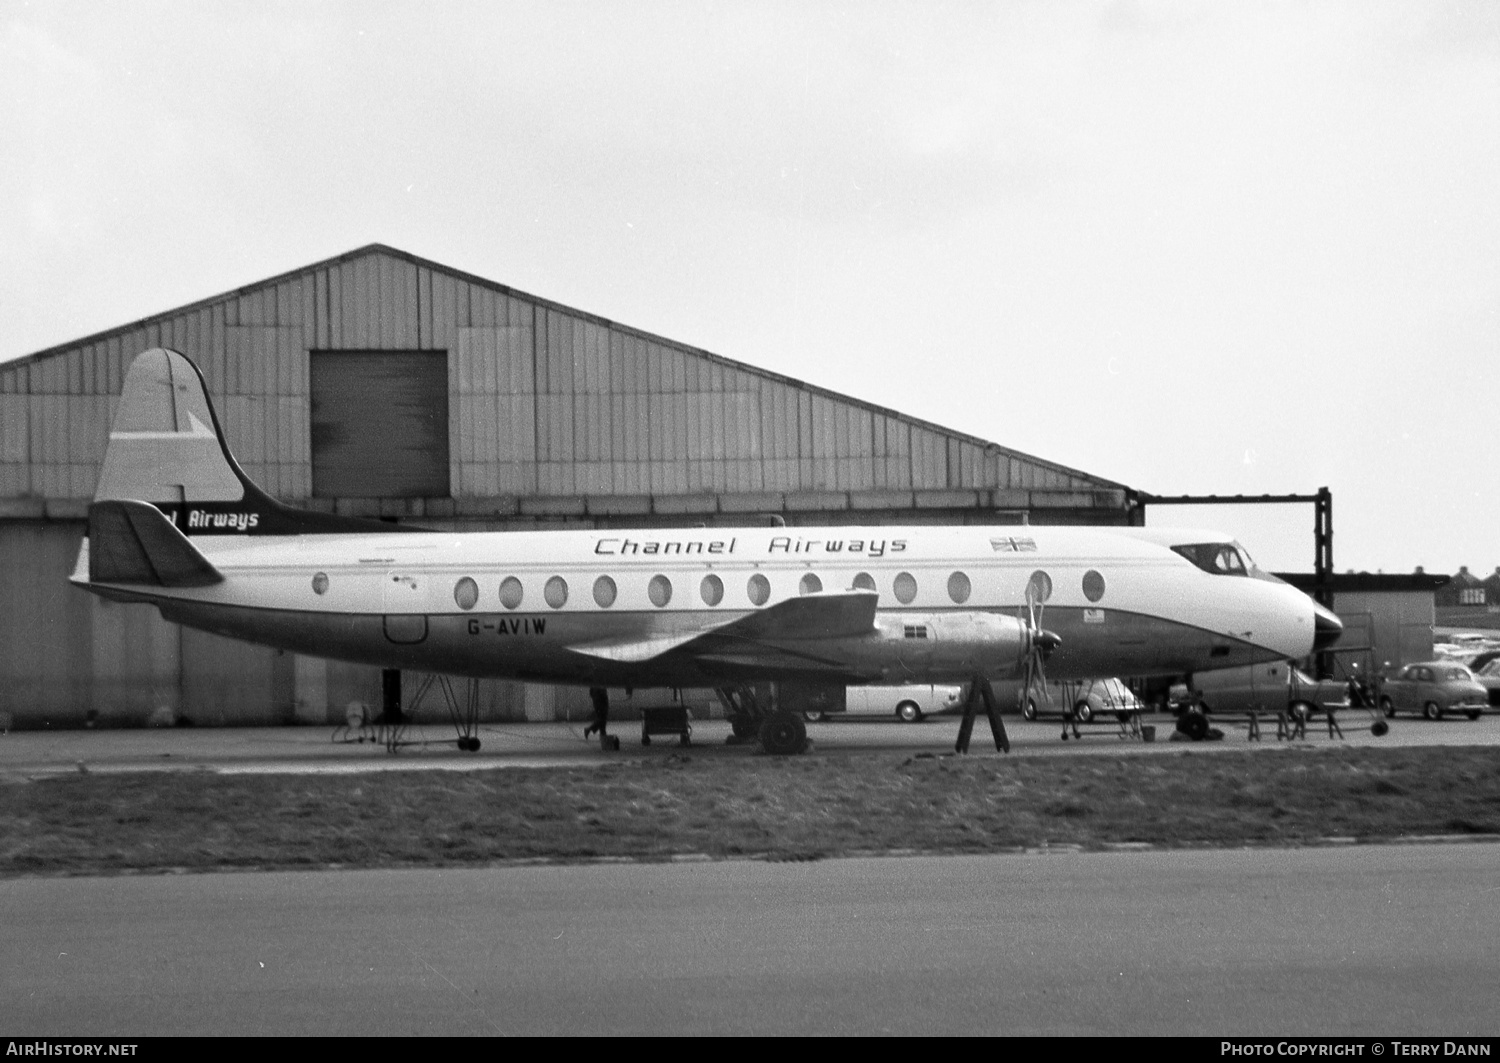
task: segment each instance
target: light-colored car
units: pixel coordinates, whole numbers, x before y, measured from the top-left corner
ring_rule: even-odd
[[[803,714],[810,720],[824,721],[835,718],[879,716],[896,718],[906,722],[919,722],[927,716],[956,709],[962,705],[967,691],[964,685],[909,684],[892,686],[849,686],[845,692],[845,704],[843,709]]]
[[[1380,684],[1379,705],[1385,716],[1392,716],[1398,711],[1420,712],[1428,720],[1439,720],[1446,712],[1463,712],[1471,719],[1477,719],[1488,705],[1488,693],[1466,666],[1448,661],[1434,661],[1407,665],[1392,677],[1385,678]]]
[[[1027,694],[1022,709],[1023,718],[1034,721],[1040,714],[1051,712],[1073,717],[1077,722],[1086,723],[1103,714],[1118,715],[1142,710],[1144,705],[1120,678],[1109,677],[1078,681],[1049,683],[1046,697],[1039,699],[1035,690]]]

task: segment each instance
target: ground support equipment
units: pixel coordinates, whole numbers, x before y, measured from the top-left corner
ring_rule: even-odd
[[[642,726],[641,737],[641,746],[650,746],[652,736],[676,735],[681,746],[690,746],[691,727],[689,709],[684,705],[661,707],[644,707],[640,709]]]
[[[1080,740],[1084,733],[1100,733],[1113,734],[1121,740],[1155,741],[1155,726],[1142,726],[1140,721],[1141,709],[1117,710],[1107,718],[1092,717],[1088,719],[1080,719],[1076,711],[1065,714],[1061,738],[1066,742],[1070,736],[1075,740]]]

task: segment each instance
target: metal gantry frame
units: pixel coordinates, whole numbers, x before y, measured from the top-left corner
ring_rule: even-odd
[[[1135,496],[1142,525],[1145,505],[1219,505],[1312,504],[1314,508],[1314,581],[1313,598],[1326,608],[1333,610],[1332,578],[1333,574],[1333,543],[1332,496],[1330,488],[1323,486],[1314,494],[1244,495],[1190,495],[1168,496],[1139,493]],[[1332,674],[1333,653],[1325,651],[1317,656],[1316,669],[1320,678]]]

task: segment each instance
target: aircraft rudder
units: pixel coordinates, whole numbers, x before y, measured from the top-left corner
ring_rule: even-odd
[[[191,502],[236,502],[245,498],[249,484],[230,453],[199,370],[184,354],[167,348],[155,348],[138,355],[127,372],[107,446],[94,501],[131,498],[164,507]]]

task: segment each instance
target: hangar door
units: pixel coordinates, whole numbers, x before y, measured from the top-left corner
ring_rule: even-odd
[[[310,351],[312,494],[318,498],[382,498],[445,497],[450,494],[447,351]]]

